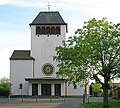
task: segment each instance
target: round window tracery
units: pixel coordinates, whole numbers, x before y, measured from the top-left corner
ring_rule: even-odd
[[[43,65],[42,70],[42,71],[44,74],[49,76],[53,74],[54,70],[54,66],[52,65],[53,64],[47,63]]]

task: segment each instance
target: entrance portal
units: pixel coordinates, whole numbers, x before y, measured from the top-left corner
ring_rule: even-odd
[[[55,96],[61,96],[61,84],[55,84]]]
[[[32,95],[34,96],[38,95],[38,84],[32,84]]]
[[[41,95],[44,96],[50,96],[51,94],[51,84],[41,84]]]

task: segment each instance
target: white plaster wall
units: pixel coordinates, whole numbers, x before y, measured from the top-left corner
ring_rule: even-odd
[[[41,83],[39,83],[38,86],[38,95],[41,95]]]
[[[28,88],[29,92],[29,95],[32,96],[32,83],[29,83],[29,90]]]
[[[65,87],[65,83],[62,83],[61,86],[61,96],[65,96],[65,92],[66,88]]]
[[[53,82],[51,85],[52,92],[51,90],[52,93],[51,94],[53,97],[55,94],[55,87]]]
[[[33,77],[33,72],[32,74],[33,68],[33,60],[10,60],[10,77],[11,87],[11,91],[12,95],[22,95],[20,94],[24,95],[28,95],[28,87],[29,89],[28,85],[28,83],[29,82],[25,81],[25,78],[29,77]],[[20,90],[19,87],[20,82],[23,86],[23,88],[24,89]]]
[[[55,56],[56,52],[55,53],[55,49],[57,46],[61,46],[62,45],[62,41],[65,40],[66,34],[66,25],[62,25],[60,26],[61,28],[61,35],[57,36],[58,35],[48,35],[50,36],[44,35],[36,35],[35,30],[36,30],[36,26],[34,25],[32,25],[31,28],[31,56],[35,58],[35,77],[42,77],[46,76],[42,73],[42,67],[45,63],[49,63],[53,64],[55,68],[55,72],[54,73],[51,77],[56,77],[56,72],[58,71],[57,64],[59,64],[55,61],[53,61],[53,56]]]
[[[67,85],[67,96],[82,96],[84,93],[84,87],[80,87],[80,85],[77,85],[77,89],[74,89],[74,87],[71,83],[70,85]]]

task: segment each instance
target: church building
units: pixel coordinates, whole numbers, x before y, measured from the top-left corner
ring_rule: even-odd
[[[59,69],[57,66],[58,62],[57,61],[53,61],[53,56],[57,55],[56,54],[55,48],[58,46],[62,45],[62,41],[66,39],[67,25],[61,16],[59,12],[55,11],[49,11],[45,12],[40,12],[33,21],[33,22],[29,24],[31,29],[31,50],[14,50],[10,58],[10,75],[11,91],[11,95],[17,95],[42,96],[78,96],[83,95],[84,89],[84,88],[79,85],[76,86],[70,85],[66,82],[66,78],[61,76],[58,77],[56,73],[57,73]]]

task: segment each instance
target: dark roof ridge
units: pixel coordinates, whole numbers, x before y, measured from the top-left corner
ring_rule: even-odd
[[[47,12],[49,12],[47,13],[52,12],[60,12],[58,11],[41,11],[40,13],[44,12],[42,13]]]
[[[30,25],[31,26],[32,25],[45,24],[56,24],[63,25],[67,25],[64,21],[59,12],[57,11],[41,11],[43,12],[39,12],[35,19],[33,21]]]
[[[10,59],[11,60],[35,60],[31,55],[30,53],[32,52],[29,50],[14,50],[14,51],[11,56]]]

